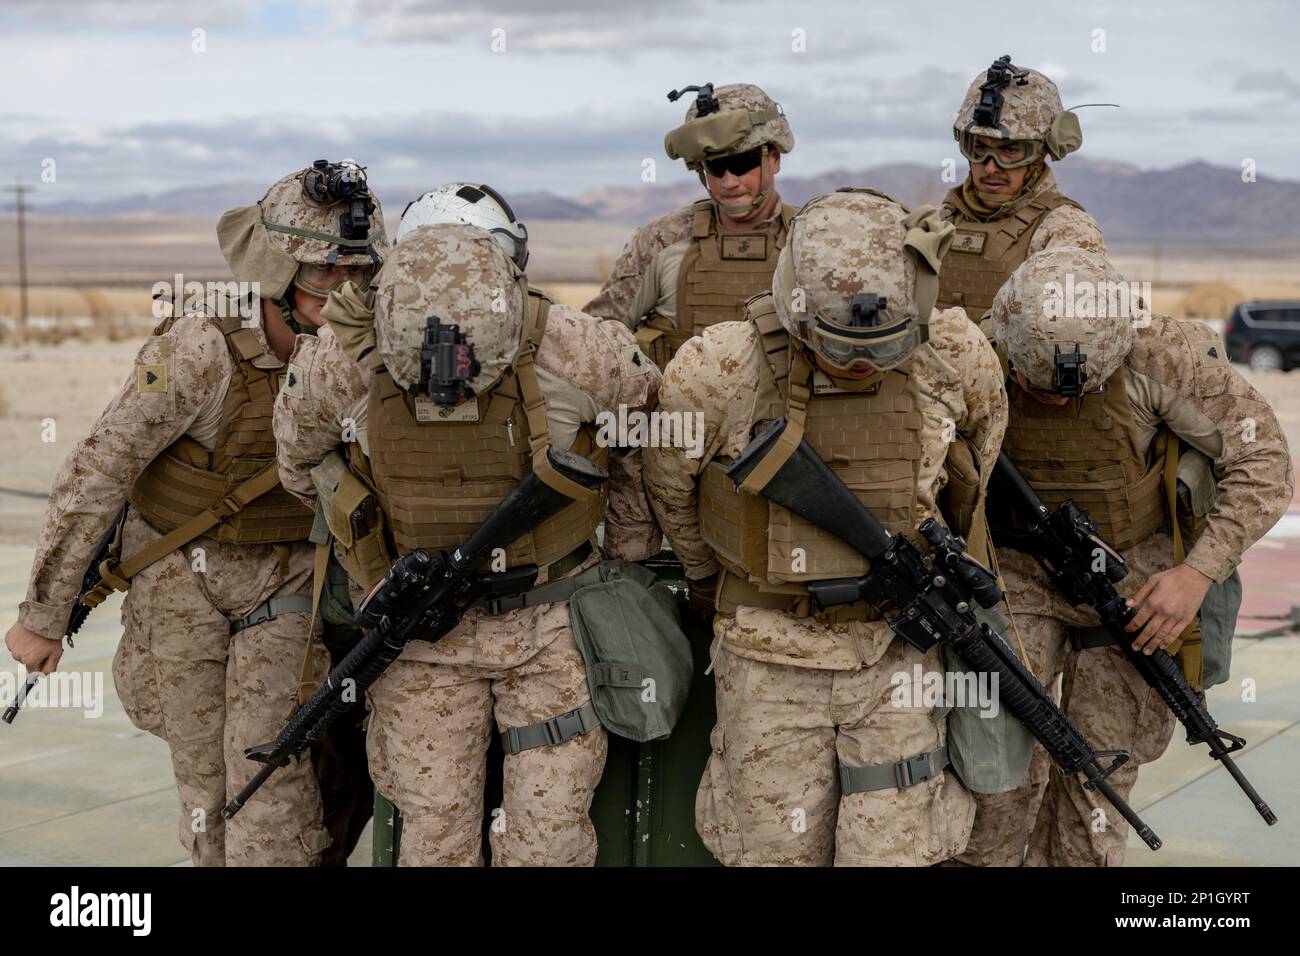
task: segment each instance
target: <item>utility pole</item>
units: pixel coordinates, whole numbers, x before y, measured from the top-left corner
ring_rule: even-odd
[[[15,340],[20,343],[26,339],[26,326],[28,315],[28,290],[25,231],[25,208],[24,196],[34,191],[34,187],[23,185],[21,177],[15,177],[15,186],[6,187],[6,191],[13,192],[16,200],[17,238],[20,298],[20,305],[15,327]]]

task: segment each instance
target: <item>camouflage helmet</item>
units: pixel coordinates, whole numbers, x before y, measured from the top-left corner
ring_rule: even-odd
[[[414,393],[421,384],[426,332],[436,319],[444,327],[455,325],[471,347],[480,368],[465,383],[475,395],[490,389],[518,355],[523,330],[525,289],[509,257],[489,232],[477,226],[456,223],[418,226],[395,247],[379,277],[375,303],[376,346],[390,374],[400,386]]]
[[[1129,283],[1105,256],[1076,247],[1053,247],[1032,255],[1014,271],[999,291],[991,307],[990,338],[1005,351],[1014,369],[1025,374],[1031,385],[1064,394],[1057,368],[1069,363],[1077,345],[1085,378],[1081,390],[1090,392],[1103,384],[1122,364],[1133,347],[1136,325],[1149,314],[1140,296],[1131,296]]]
[[[690,170],[697,171],[705,159],[741,154],[765,145],[774,146],[780,153],[788,153],[794,148],[794,137],[781,107],[758,86],[751,84],[730,84],[714,90],[711,83],[699,88],[693,87],[668,94],[672,101],[688,90],[699,89],[699,94],[688,109],[683,124],[667,134],[664,145],[670,159],[683,159]],[[702,105],[706,112],[700,115]]]
[[[772,288],[777,316],[788,331],[834,367],[846,369],[856,362],[866,362],[881,370],[901,365],[928,336],[928,325],[938,293],[938,269],[956,228],[942,221],[935,206],[923,206],[911,212],[886,195],[869,189],[842,189],[809,201],[793,219],[788,240],[778,258]]]
[[[1014,140],[1038,144],[1036,160],[1045,148],[1055,161],[1080,148],[1083,136],[1076,114],[1064,110],[1059,92],[1054,82],[1042,73],[1032,69],[1022,69],[1011,64],[1009,56],[1003,56],[973,80],[954,121],[954,138],[964,145],[977,136],[1000,140]]]
[[[307,183],[314,172],[313,184],[318,181],[322,168],[319,163],[286,176],[273,185],[256,205],[227,211],[218,224],[218,238],[221,249],[237,280],[259,283],[262,298],[281,300],[303,265],[377,266],[381,264],[388,245],[380,203],[366,188],[359,207],[354,208],[351,198],[334,199],[332,190],[323,203],[311,196]],[[364,170],[349,161],[324,167],[365,184]],[[358,213],[358,222],[348,218]]]

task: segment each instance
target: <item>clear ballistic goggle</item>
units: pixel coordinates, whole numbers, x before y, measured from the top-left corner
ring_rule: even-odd
[[[977,135],[970,133],[962,133],[957,137],[962,155],[975,165],[984,164],[990,157],[1001,169],[1012,169],[1027,166],[1041,159],[1044,152],[1044,145],[1042,141],[1034,140],[1012,140],[998,141],[992,144],[978,142]]]
[[[293,281],[294,287],[308,294],[323,298],[327,298],[331,292],[339,288],[346,282],[351,281],[360,288],[364,288],[374,276],[375,268],[372,264],[342,265],[327,266],[304,263],[300,265]]]
[[[880,370],[889,370],[904,362],[924,340],[923,329],[910,318],[897,318],[889,311],[886,297],[870,293],[854,294],[851,308],[852,324],[847,326],[813,313],[809,323],[810,345],[825,361],[836,368],[847,371],[856,364],[865,362]]]

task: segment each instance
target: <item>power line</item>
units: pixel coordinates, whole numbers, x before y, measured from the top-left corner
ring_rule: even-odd
[[[24,200],[25,195],[35,191],[35,187],[23,185],[21,176],[17,176],[13,186],[5,187],[5,191],[15,193],[17,219],[17,236],[20,300],[19,314],[15,326],[15,341],[22,342],[26,337],[26,327],[28,315],[28,289],[25,228],[25,218],[26,206]]]

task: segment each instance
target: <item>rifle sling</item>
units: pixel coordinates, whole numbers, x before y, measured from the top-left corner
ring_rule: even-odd
[[[327,536],[325,541],[315,544],[310,617],[307,644],[300,672],[296,702],[297,706],[302,706],[314,695],[318,682],[314,679],[313,650],[320,602],[326,577],[331,548],[331,537]],[[295,708],[291,708],[287,719],[291,718]]]
[[[275,461],[270,461],[258,472],[238,485],[216,505],[197,515],[129,557],[115,564],[109,558],[100,563],[101,583],[81,599],[83,603],[93,608],[115,591],[129,590],[131,579],[145,568],[205,533],[220,522],[242,510],[255,499],[279,486],[279,478]]]

